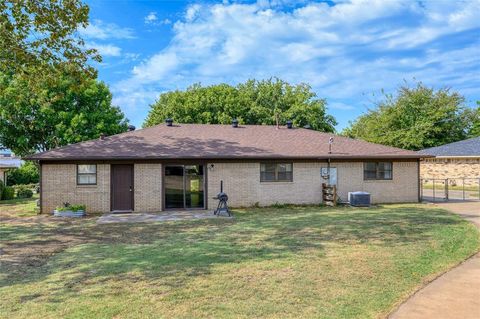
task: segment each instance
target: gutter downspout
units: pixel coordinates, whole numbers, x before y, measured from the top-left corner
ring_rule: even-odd
[[[418,194],[418,202],[421,203],[422,201],[422,182],[420,176],[420,168],[421,158],[417,159],[417,176]]]
[[[43,202],[42,197],[43,192],[42,177],[42,171],[43,167],[42,166],[42,162],[40,161],[38,161],[39,167],[39,188],[40,192],[39,193],[39,204],[40,214],[43,214]]]

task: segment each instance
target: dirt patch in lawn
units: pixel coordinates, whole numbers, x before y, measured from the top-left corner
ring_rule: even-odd
[[[0,231],[0,263],[3,269],[3,279],[8,280],[12,278],[18,278],[18,275],[30,268],[44,265],[53,256],[71,247],[81,244],[91,243],[112,244],[127,244],[131,245],[151,243],[153,239],[157,240],[167,236],[172,233],[188,232],[192,227],[199,227],[199,224],[169,222],[162,225],[162,232],[158,232],[158,224],[153,223],[149,224],[142,223],[137,225],[127,224],[95,224],[98,216],[94,216],[78,219],[57,218],[44,215],[20,218],[6,218],[1,220]],[[211,226],[213,232],[221,225]]]
[[[36,194],[31,198],[6,200],[0,201],[0,222],[10,220],[14,220],[20,217],[22,218],[36,216],[39,210],[37,206],[37,201],[40,195]]]
[[[181,318],[195,317],[236,318],[264,317],[269,318],[327,317],[334,318],[372,318],[386,315],[394,305],[407,296],[426,280],[447,269],[475,251],[479,245],[478,233],[472,225],[442,210],[419,205],[393,205],[367,209],[308,207],[298,207],[238,210],[233,220],[217,219],[152,223],[118,224],[96,224],[96,218],[74,219],[60,219],[44,216],[0,223],[0,245],[2,249],[0,273],[0,307],[4,316],[11,318],[41,317],[50,318],[64,317]]]
[[[96,239],[90,237],[89,231],[80,226],[83,224],[89,224],[89,221],[83,220],[76,220],[60,221],[50,217],[44,216],[32,216],[34,217],[16,218],[3,218],[1,221],[0,232],[1,236],[0,245],[0,263],[5,270],[3,274],[8,274],[7,277],[14,277],[32,267],[38,267],[44,265],[51,256],[61,252],[74,245],[91,241]],[[23,240],[7,240],[13,236],[21,238]]]

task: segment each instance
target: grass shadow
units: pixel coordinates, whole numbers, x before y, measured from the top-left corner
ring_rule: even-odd
[[[1,229],[0,238],[5,237],[2,248],[5,252],[37,247],[44,245],[53,247],[40,262],[19,264],[17,259],[4,260],[0,276],[0,287],[46,280],[52,284],[50,302],[62,302],[92,282],[123,280],[146,280],[153,286],[159,281],[172,288],[185,285],[193,278],[210,274],[215,265],[242,263],[246,261],[261,261],[285,258],[314,251],[318,255],[323,254],[325,246],[343,244],[367,244],[393,248],[398,245],[412,245],[431,240],[431,229],[465,222],[441,209],[422,208],[418,206],[386,206],[369,209],[303,207],[282,209],[262,208],[236,211],[234,220],[211,219],[147,224],[95,224],[91,221],[62,222],[57,225],[38,225],[33,228],[26,225],[4,225]],[[26,298],[36,299],[35,295]],[[63,275],[55,277],[59,272]]]

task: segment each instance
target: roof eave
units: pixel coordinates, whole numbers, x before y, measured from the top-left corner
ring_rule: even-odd
[[[478,155],[431,155],[431,157],[440,158],[480,158],[480,154]]]
[[[399,155],[391,154],[365,155],[340,155],[330,154],[332,155],[310,156],[284,156],[280,155],[258,156],[201,156],[163,157],[154,156],[140,157],[106,157],[100,156],[78,157],[57,157],[47,158],[31,156],[25,158],[25,160],[48,161],[83,161],[100,160],[104,161],[115,160],[132,160],[130,161],[139,160],[223,160],[221,159],[230,160],[260,160],[277,159],[306,160],[316,160],[355,159],[418,159],[435,157],[430,155],[410,154],[403,154]]]

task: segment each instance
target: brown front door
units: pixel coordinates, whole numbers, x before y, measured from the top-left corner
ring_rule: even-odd
[[[113,211],[133,211],[133,165],[117,164],[119,165],[111,165],[112,172],[111,175],[111,181],[112,185],[111,190],[111,207]]]

